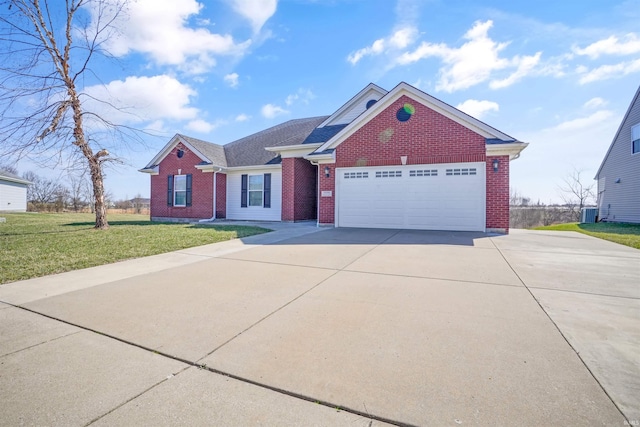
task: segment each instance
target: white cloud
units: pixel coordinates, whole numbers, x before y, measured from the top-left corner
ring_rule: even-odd
[[[286,106],[290,106],[296,102],[301,102],[308,105],[311,100],[315,99],[315,94],[309,89],[299,88],[297,92],[293,94],[288,95],[285,101]]]
[[[534,56],[516,56],[510,61],[514,64],[517,64],[517,70],[504,79],[496,80],[492,80],[490,83],[490,88],[497,89],[508,87],[525,77],[531,74],[534,69],[539,63],[541,55],[541,52],[537,52]]]
[[[592,59],[596,59],[602,55],[629,55],[640,52],[640,38],[637,37],[635,33],[630,33],[624,36],[624,41],[619,40],[616,36],[613,35],[605,39],[593,43],[584,48],[573,47],[573,52],[578,55],[585,55]]]
[[[458,48],[450,47],[444,43],[436,44],[428,42],[422,42],[413,52],[405,52],[396,59],[397,65],[407,65],[429,57],[436,57],[441,59],[444,65],[440,70],[440,77],[435,90],[451,92],[473,86],[488,80],[493,72],[514,67],[516,71],[506,78],[501,80],[495,80],[491,83],[493,88],[505,87],[510,85],[530,74],[539,61],[541,53],[539,52],[532,56],[515,56],[510,59],[500,57],[500,53],[510,44],[507,42],[499,43],[491,39],[488,35],[488,31],[493,25],[493,21],[489,20],[484,22],[477,21],[463,36],[468,41]]]
[[[469,99],[458,105],[456,108],[478,119],[480,119],[485,116],[488,112],[495,111],[499,111],[499,105],[495,102],[485,100],[481,100]]]
[[[598,97],[594,97],[583,104],[583,108],[589,109],[593,109],[598,108],[604,106],[608,104],[608,102],[602,98]]]
[[[231,4],[235,11],[247,19],[251,23],[254,33],[258,33],[269,18],[275,14],[277,7],[278,0],[231,0]]]
[[[107,50],[116,57],[124,56],[131,52],[139,52],[147,55],[158,65],[171,65],[191,74],[202,74],[216,65],[215,55],[242,55],[251,44],[251,39],[241,43],[236,43],[231,35],[214,34],[204,27],[192,28],[188,26],[189,19],[198,15],[203,6],[195,0],[138,0],[128,3],[126,10],[115,18],[113,25],[117,30],[114,34],[105,34],[104,44]],[[90,6],[93,23],[97,22],[100,11],[94,6]],[[111,16],[101,16],[102,20],[113,18]]]
[[[634,60],[611,65],[603,65],[591,70],[583,66],[577,67],[577,72],[582,75],[578,81],[580,84],[584,84],[609,79],[622,77],[631,73],[640,72],[640,59]]]
[[[546,130],[552,132],[582,131],[607,120],[613,116],[613,112],[608,110],[599,110],[588,116],[570,120],[561,123],[551,128]]]
[[[181,120],[188,120],[195,119],[199,113],[198,109],[190,106],[190,99],[197,94],[190,86],[183,84],[173,77],[166,75],[159,75],[150,77],[141,77],[131,76],[123,80],[114,80],[105,85],[96,85],[88,87],[84,91],[88,96],[82,100],[88,111],[94,111],[110,121],[120,124],[140,123],[164,119]]]
[[[360,49],[348,55],[347,59],[352,65],[356,65],[360,60],[366,56],[373,56],[381,54],[389,50],[403,49],[414,43],[418,32],[414,27],[409,26],[397,30],[387,38],[383,38],[376,40],[369,46]]]
[[[232,73],[224,76],[223,80],[231,87],[233,88],[237,87],[239,83],[238,78],[239,80],[239,75],[236,73]]]
[[[274,118],[281,115],[288,114],[289,112],[281,107],[273,104],[267,104],[262,107],[261,112],[264,117],[269,119]]]
[[[220,123],[210,123],[204,120],[200,119],[196,119],[189,122],[186,126],[187,129],[195,132],[202,133],[208,133],[220,125]]]
[[[521,140],[531,143],[510,170],[511,185],[527,197],[547,203],[552,202],[561,202],[558,191],[558,186],[563,184],[563,180],[573,168],[584,169],[585,182],[590,182],[589,178],[593,177],[605,152],[611,141],[619,124],[613,111],[599,110],[566,120],[552,126],[530,132],[517,131],[513,133]]]
[[[243,113],[241,113],[235,117],[235,121],[238,122],[243,122],[249,120],[251,117]]]

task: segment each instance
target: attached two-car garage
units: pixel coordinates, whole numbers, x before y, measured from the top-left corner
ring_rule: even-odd
[[[485,231],[486,203],[485,162],[470,163],[340,168],[336,168],[336,227],[390,228],[409,229],[475,231]]]

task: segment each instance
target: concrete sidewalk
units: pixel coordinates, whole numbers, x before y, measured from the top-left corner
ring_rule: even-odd
[[[261,236],[13,284],[0,286],[0,313],[0,400],[0,420],[9,424],[85,424],[234,425],[257,423],[268,425],[435,425],[566,425],[587,424],[624,425],[640,418],[636,392],[640,384],[640,363],[634,357],[640,347],[638,276],[639,251],[573,233],[512,232],[509,236],[493,237],[478,233],[417,232],[396,230],[318,229],[300,224]]]

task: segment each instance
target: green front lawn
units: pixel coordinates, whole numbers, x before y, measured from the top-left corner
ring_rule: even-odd
[[[179,224],[175,223],[151,223],[146,215],[118,214],[109,214],[108,219],[111,229],[103,231],[93,229],[95,217],[91,214],[25,214],[1,214],[7,221],[0,224],[0,284],[20,280],[111,263],[118,261],[146,256],[263,233],[269,231],[260,227]]]
[[[605,223],[586,224],[572,223],[560,224],[534,228],[537,230],[574,231],[635,248],[640,250],[640,224]]]

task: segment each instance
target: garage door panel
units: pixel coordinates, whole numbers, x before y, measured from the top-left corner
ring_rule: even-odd
[[[337,170],[337,226],[356,227],[403,228],[445,230],[485,231],[485,186],[484,163],[465,163],[461,164],[420,165],[384,167],[343,168]],[[347,173],[349,178],[343,178]]]

